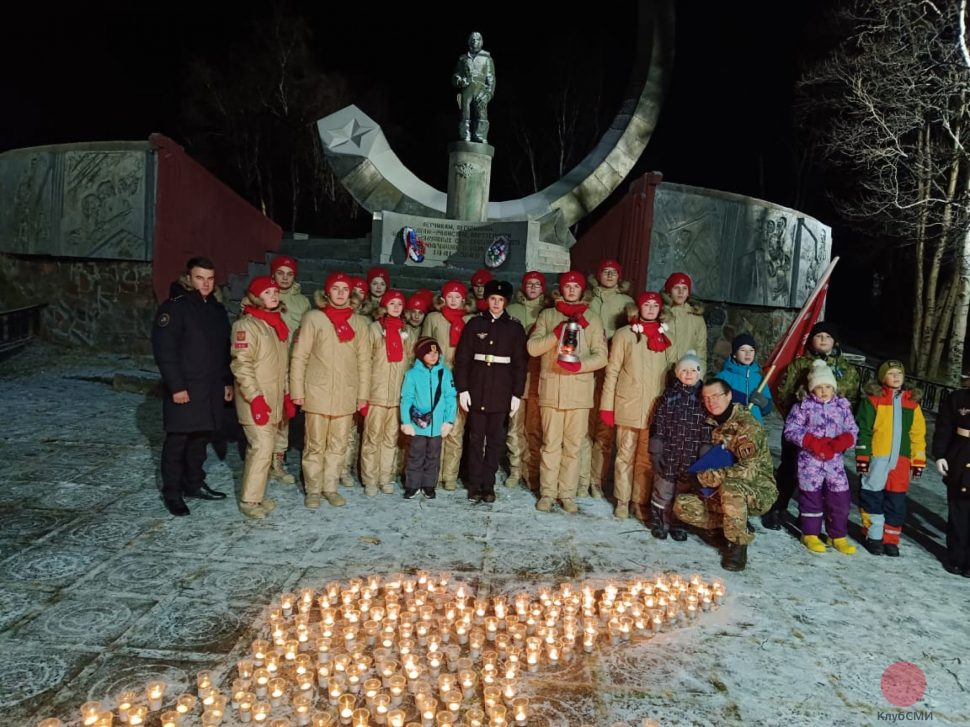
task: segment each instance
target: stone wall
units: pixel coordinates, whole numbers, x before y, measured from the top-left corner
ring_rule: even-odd
[[[0,307],[7,308],[42,302],[47,304],[42,317],[42,334],[44,338],[65,345],[96,348],[100,350],[133,353],[149,353],[151,324],[156,305],[152,289],[152,265],[146,262],[85,260],[8,254],[2,253],[0,257]]]
[[[758,345],[756,350],[758,363],[764,368],[768,357],[775,345],[781,340],[798,311],[788,309],[753,306],[743,306],[735,304],[705,301],[705,311],[704,315],[708,330],[709,374],[719,371],[724,361],[731,353],[730,343],[734,336],[745,332],[753,335]]]

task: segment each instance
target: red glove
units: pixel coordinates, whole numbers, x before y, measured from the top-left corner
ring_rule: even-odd
[[[599,414],[601,421],[609,427],[615,427],[615,419],[614,412],[612,411],[601,410]]]
[[[912,479],[917,480],[921,478],[924,468],[923,466],[911,466],[911,475]]]
[[[831,440],[827,438],[821,438],[808,433],[803,437],[802,447],[816,458],[824,461],[831,460],[834,456],[834,450],[832,449]]]
[[[364,404],[358,407],[358,411],[362,417],[366,417],[369,410],[369,402],[365,402]]]
[[[578,373],[581,368],[581,362],[565,362],[557,359],[557,365],[563,369],[572,373]]]
[[[262,426],[268,423],[271,410],[262,394],[253,399],[250,405],[253,420],[256,425]]]
[[[297,413],[297,408],[289,394],[288,393],[284,395],[284,411],[287,419],[292,419],[296,417]]]
[[[836,452],[833,447],[833,442],[832,438],[822,438],[819,445],[818,458],[824,461],[832,460],[836,456]]]
[[[854,444],[854,439],[852,435],[846,432],[832,438],[831,443],[832,448],[835,453],[840,454],[844,452]]]
[[[861,475],[869,473],[869,461],[868,457],[856,457],[856,468],[857,474]]]

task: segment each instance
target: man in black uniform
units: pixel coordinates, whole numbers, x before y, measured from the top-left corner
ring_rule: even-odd
[[[468,471],[467,498],[473,502],[494,502],[495,475],[505,446],[509,414],[517,412],[525,387],[528,357],[524,327],[504,310],[514,293],[510,282],[492,280],[485,285],[485,295],[489,307],[466,323],[457,346],[454,361],[454,377],[460,405],[468,414]]]
[[[947,487],[948,517],[946,534],[947,554],[944,567],[948,572],[970,578],[970,388],[970,382],[964,377],[964,387],[950,393],[941,404],[936,421],[931,453],[936,460],[936,466]]]
[[[163,379],[163,422],[166,435],[161,458],[162,494],[166,508],[175,516],[190,515],[182,496],[213,500],[224,499],[227,495],[207,487],[203,468],[207,444],[212,433],[221,427],[224,403],[232,400],[233,394],[229,344],[230,328],[226,308],[214,297],[215,283],[214,264],[206,258],[194,257],[187,262],[187,273],[180,278],[181,294],[173,284],[173,296],[159,306],[152,332],[153,354]]]

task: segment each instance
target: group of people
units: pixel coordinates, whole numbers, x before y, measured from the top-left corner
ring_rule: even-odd
[[[526,272],[518,291],[483,268],[468,281],[448,280],[437,295],[422,289],[408,296],[393,288],[388,270],[374,266],[365,279],[333,272],[311,301],[300,291],[297,260],[281,255],[271,263],[271,275],[251,279],[238,319],[231,326],[216,293],[212,261],[193,257],[171,298],[159,307],[151,338],[165,387],[162,495],[172,515],[189,515],[184,497],[224,498],[204,482],[205,445],[225,403],[232,400],[248,444],[239,507],[245,517],[260,519],[276,506],[266,495],[268,480],[296,484],[285,463],[290,419],[305,418],[302,476],[306,508],[346,505],[337,485],[356,486],[355,469],[367,497],[396,493],[399,481],[405,499],[458,489],[459,472],[470,502],[493,502],[499,464],[508,457],[507,486],[525,485],[536,493],[536,510],[578,512],[578,496],[602,497],[612,468],[614,517],[642,519],[657,539],[685,540],[688,526],[723,534],[722,566],[741,571],[755,533],[748,518],[761,514],[764,527],[777,530],[796,490],[802,541],[811,552],[824,552],[823,520],[828,543],[842,554],[855,552],[847,537],[850,494],[842,454],[853,447],[862,484],[861,507],[865,549],[874,554],[898,555],[908,483],[926,467],[925,425],[916,392],[904,386],[905,370],[898,360],[880,366],[876,383],[859,399],[859,372],[842,357],[832,325],[816,323],[804,352],[782,374],[777,405],[786,418],[781,463],[776,477],[762,421],[775,405],[757,362],[757,341],[747,332],[734,337],[731,356],[717,375],[706,379],[707,329],[689,274],[673,273],[660,293],[647,291],[633,297],[618,260],[603,260],[593,275],[565,272],[551,290],[543,272]],[[934,454],[951,490],[948,570],[970,577],[965,476],[970,454],[970,392],[956,394],[934,441]]]

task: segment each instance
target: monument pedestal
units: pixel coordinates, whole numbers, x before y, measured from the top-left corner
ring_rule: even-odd
[[[487,220],[492,159],[495,151],[494,147],[486,143],[460,141],[449,144],[449,167],[446,214],[449,219],[482,222]]]

